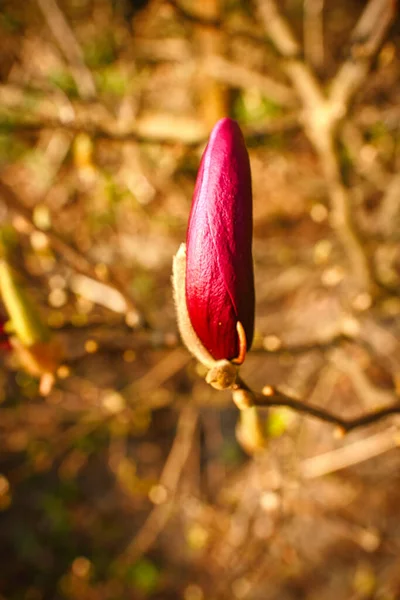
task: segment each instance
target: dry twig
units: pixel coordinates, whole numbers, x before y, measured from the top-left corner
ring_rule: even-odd
[[[142,527],[123,553],[117,560],[117,564],[134,563],[151,548],[158,536],[166,525],[173,509],[174,498],[180,478],[190,452],[198,420],[198,413],[192,405],[186,405],[182,410],[178,421],[177,432],[172,447],[161,474],[158,485],[161,492],[165,496],[165,500],[153,508]]]
[[[123,285],[110,273],[107,284],[99,280],[94,264],[71,245],[61,238],[58,234],[51,230],[42,232],[35,224],[32,212],[29,208],[25,206],[11,187],[0,179],[0,197],[7,207],[15,214],[23,218],[31,231],[41,231],[55,252],[62,256],[65,262],[76,271],[88,276],[102,284],[114,289],[114,294],[118,293],[121,301],[125,303],[125,311],[129,316],[129,322],[142,325],[146,325],[145,319],[139,312],[133,301],[127,293]]]
[[[396,428],[392,427],[387,430],[378,433],[372,436],[359,440],[348,445],[307,459],[301,463],[300,468],[302,476],[307,479],[312,479],[338,471],[360,463],[380,455],[399,446],[400,441]]]
[[[341,66],[332,81],[327,95],[310,67],[301,57],[301,48],[287,22],[280,13],[274,0],[259,0],[257,4],[265,29],[284,60],[282,65],[291,81],[303,105],[303,118],[304,128],[318,155],[326,178],[331,204],[331,223],[345,250],[352,268],[353,276],[359,291],[371,292],[371,283],[370,268],[361,243],[353,225],[350,204],[350,196],[341,172],[340,160],[335,147],[338,126],[348,111],[350,103],[367,75],[372,58],[378,49],[395,14],[395,2],[391,0],[370,0],[355,28],[352,37],[352,54]]]
[[[239,87],[244,89],[257,88],[270,99],[280,105],[285,106],[292,107],[296,105],[296,99],[290,87],[266,75],[254,71],[242,65],[228,60],[220,56],[214,55],[210,55],[206,60],[204,67],[208,74],[220,81],[226,83],[235,87]]]
[[[305,56],[308,62],[315,68],[319,68],[323,67],[324,57],[323,18],[323,12],[324,0],[304,0],[303,4],[304,8],[304,46]]]
[[[392,178],[386,189],[386,191],[381,202],[379,213],[379,225],[382,232],[390,235],[396,229],[400,215],[400,174],[395,174]]]
[[[367,426],[377,422],[391,415],[400,414],[400,399],[394,394],[392,394],[393,403],[381,409],[367,413],[352,419],[346,419],[317,406],[306,403],[281,391],[274,387],[270,386],[266,386],[262,393],[254,392],[240,377],[232,388],[234,400],[240,409],[253,406],[264,407],[276,407],[278,406],[291,408],[297,412],[307,415],[336,426],[345,433],[347,433],[355,429]]]
[[[62,11],[55,0],[36,0],[39,7],[63,54],[68,61],[72,75],[74,79],[81,97],[87,99],[96,97],[96,86],[92,74],[85,64],[82,50]]]
[[[206,139],[207,130],[198,120],[190,117],[160,113],[144,114],[133,122],[122,122],[109,113],[100,102],[79,101],[61,103],[59,94],[49,92],[44,96],[39,91],[8,84],[0,85],[1,114],[0,119],[0,126],[9,127],[10,120],[15,128],[30,131],[41,131],[45,129],[61,129],[75,133],[83,132],[95,137],[123,141],[151,142],[159,144],[198,144]],[[26,103],[28,99],[32,101],[30,113],[26,113]]]

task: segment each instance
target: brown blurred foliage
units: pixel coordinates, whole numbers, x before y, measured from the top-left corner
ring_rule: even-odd
[[[63,354],[53,389],[43,397],[36,378],[23,370],[12,352],[0,355],[0,600],[84,599],[91,600],[147,599],[222,600],[368,599],[393,600],[400,597],[400,469],[398,417],[394,416],[338,439],[330,425],[280,407],[261,413],[268,441],[264,451],[247,456],[234,436],[238,415],[229,393],[212,390],[178,339],[170,283],[172,257],[184,236],[197,167],[209,130],[226,113],[238,120],[248,141],[254,184],[254,250],[257,302],[256,340],[243,368],[243,376],[255,391],[271,385],[348,418],[398,402],[400,383],[400,137],[400,21],[394,0],[297,0],[273,1],[206,0],[1,0],[0,9],[0,223],[16,239],[12,262]]]

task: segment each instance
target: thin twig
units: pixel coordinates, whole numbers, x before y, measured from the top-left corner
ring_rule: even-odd
[[[244,89],[257,88],[264,94],[279,105],[293,107],[296,103],[296,98],[291,88],[285,84],[278,81],[269,76],[259,73],[240,64],[226,59],[221,56],[213,55],[207,58],[204,67],[208,74],[218,80],[235,87],[239,87]]]
[[[13,129],[29,132],[40,132],[44,130],[61,130],[73,133],[86,133],[92,137],[122,142],[132,141],[165,145],[174,145],[178,144],[195,145],[205,143],[207,136],[207,129],[198,118],[161,113],[144,114],[128,122],[116,119],[105,110],[104,106],[97,102],[71,100],[67,105],[65,99],[51,91],[46,91],[45,96],[40,90],[4,83],[0,88],[0,129],[8,129],[11,121]],[[225,80],[232,85],[239,87],[253,81],[252,85],[278,101],[278,96],[281,104],[293,104],[293,95],[287,87],[257,72],[245,69],[233,63],[231,72],[230,63],[219,57],[211,57],[210,75],[216,79]],[[244,134],[249,138],[300,127],[298,112],[295,108],[289,113],[260,124],[244,127]],[[27,101],[31,101],[29,114],[25,109]],[[223,64],[228,69],[222,70]]]
[[[36,0],[39,7],[62,52],[68,63],[79,92],[82,98],[94,98],[96,95],[96,86],[92,74],[85,64],[82,50],[62,11],[55,0]]]
[[[239,407],[250,406],[267,407],[287,407],[299,412],[326,422],[336,426],[347,433],[355,429],[367,426],[377,422],[391,415],[400,414],[400,399],[393,393],[393,404],[372,412],[367,413],[352,419],[347,419],[343,418],[315,405],[308,404],[294,397],[290,396],[271,386],[267,386],[261,394],[253,391],[240,377],[233,387],[234,399],[237,403]]]
[[[398,218],[400,215],[400,174],[395,174],[386,188],[386,191],[381,201],[378,218],[379,222],[379,226],[382,232],[389,235],[398,227]]]
[[[380,455],[381,454],[398,447],[400,442],[396,427],[392,427],[387,430],[357,441],[346,446],[306,459],[300,464],[301,475],[307,479],[312,479],[338,471],[360,463]]]
[[[160,477],[158,486],[165,493],[166,499],[152,509],[144,524],[121,556],[116,561],[118,565],[135,562],[150,549],[169,520],[173,506],[173,501],[182,472],[188,458],[191,448],[198,421],[198,411],[191,405],[186,405],[182,410],[178,422],[176,435],[170,452]]]
[[[377,151],[372,147],[367,148],[362,132],[353,119],[344,123],[341,133],[341,138],[348,152],[355,169],[363,178],[371,183],[379,190],[386,190],[391,177],[379,159]]]
[[[151,122],[152,118],[144,119],[139,118],[135,124],[122,128],[113,121],[102,123],[100,119],[94,123],[92,118],[86,123],[82,120],[73,120],[65,121],[60,118],[34,118],[30,116],[10,115],[13,129],[23,133],[39,133],[45,130],[61,130],[75,134],[85,133],[94,138],[108,140],[121,143],[128,142],[134,142],[176,147],[177,145],[186,147],[202,145],[206,142],[207,138],[206,130],[203,124],[194,119],[163,114],[158,116],[165,121],[157,130],[158,115],[154,117],[154,126]],[[260,123],[248,125],[242,129],[246,139],[258,139],[271,134],[286,132],[299,129],[299,120],[296,111],[290,114]],[[0,115],[0,130],[9,128],[10,120],[7,118],[3,120]],[[169,126],[165,125],[169,120]],[[111,127],[114,122],[115,128]]]
[[[161,388],[162,384],[184,368],[190,362],[191,358],[189,353],[181,348],[176,348],[168,353],[145,373],[141,378],[129,384],[119,391],[126,397],[130,398],[130,402],[135,404],[140,401],[141,396],[147,398],[153,390]]]
[[[357,329],[354,334],[340,332],[327,339],[322,340],[314,339],[297,344],[286,344],[278,342],[278,344],[270,348],[268,346],[258,347],[259,346],[252,347],[252,354],[288,355],[297,355],[304,354],[315,351],[326,351],[339,346],[345,342],[352,342],[357,336]]]
[[[372,280],[368,262],[352,221],[349,192],[343,180],[338,153],[335,146],[337,128],[347,113],[350,102],[359,89],[369,70],[372,58],[378,49],[394,16],[395,8],[395,0],[370,0],[353,32],[353,52],[350,58],[342,64],[332,82],[327,96],[311,69],[301,58],[301,48],[284,17],[280,13],[274,0],[258,0],[258,8],[266,30],[272,41],[284,59],[282,65],[291,81],[303,104],[303,116],[304,128],[318,155],[326,178],[331,202],[331,223],[347,254],[352,268],[354,278],[358,283],[359,291],[370,291]],[[360,31],[364,36],[360,45]],[[375,19],[370,16],[375,15]]]
[[[66,263],[76,271],[88,276],[96,281],[100,281],[96,272],[95,265],[71,245],[62,239],[58,234],[51,230],[44,232],[37,227],[34,221],[32,212],[29,208],[25,206],[16,193],[10,186],[0,179],[0,195],[1,199],[12,212],[23,218],[28,225],[30,230],[39,231],[45,235],[50,245],[56,253],[60,255]],[[145,319],[139,312],[133,301],[127,293],[123,285],[110,272],[107,284],[101,281],[102,285],[107,285],[118,293],[121,299],[125,304],[125,312],[129,314],[129,323],[135,322],[139,325],[146,325]]]
[[[93,101],[70,101],[66,107],[65,102],[60,102],[60,94],[48,92],[44,93],[37,90],[4,83],[0,88],[1,109],[0,114],[0,127],[9,128],[11,123],[14,128],[25,129],[29,131],[40,131],[44,129],[61,129],[75,133],[85,132],[89,135],[121,141],[127,141],[150,142],[162,144],[197,144],[206,140],[207,134],[207,128],[198,119],[183,115],[174,115],[159,112],[145,113],[133,122],[129,122],[119,120],[109,113],[101,103]],[[26,110],[27,101],[31,101],[29,114]]]
[[[304,0],[303,4],[304,8],[304,50],[307,61],[316,69],[323,67],[324,57],[323,19],[323,14],[324,0]]]
[[[301,48],[287,22],[282,16],[273,0],[258,1],[259,11],[266,30],[277,49],[285,60],[282,64],[299,96],[303,106],[303,120],[305,132],[314,146],[320,160],[326,179],[331,202],[331,222],[348,256],[354,276],[362,290],[369,289],[370,285],[369,268],[360,242],[354,229],[351,217],[348,192],[342,180],[339,162],[335,149],[334,136],[336,126],[339,120],[344,117],[345,111],[343,107],[329,102],[319,82],[309,66],[301,59]]]
[[[392,392],[380,389],[373,385],[364,372],[360,364],[347,354],[344,350],[337,348],[330,353],[329,360],[335,367],[348,376],[357,395],[368,405],[384,405],[389,404],[392,400]]]
[[[265,38],[262,34],[258,35],[252,32],[232,26],[228,22],[225,27],[223,19],[219,18],[201,15],[188,10],[177,0],[165,0],[175,11],[177,15],[186,21],[195,25],[199,25],[211,29],[216,29],[219,31],[223,28],[225,33],[231,38],[240,38],[248,40],[256,44],[266,46],[267,44]]]
[[[378,50],[391,23],[396,13],[397,0],[369,0],[354,29],[351,36],[351,44],[349,58],[342,64],[332,82],[330,93],[331,104],[336,104],[338,112],[347,110],[350,102],[364,81],[369,71],[372,59]]]

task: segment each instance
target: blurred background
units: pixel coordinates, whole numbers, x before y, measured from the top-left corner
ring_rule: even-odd
[[[242,370],[244,379],[256,391],[270,384],[348,418],[397,402],[400,386],[400,129],[400,20],[395,2],[388,0],[285,0],[274,5],[272,1],[212,0],[0,0],[0,216],[4,256],[15,283],[2,284],[1,319],[7,321],[11,286],[28,314],[34,305],[37,313],[8,348],[6,326],[0,350],[0,600],[84,599],[91,600],[147,599],[220,600],[400,599],[400,468],[398,416],[340,437],[332,426],[280,407],[259,413],[266,447],[243,448],[236,439],[237,411],[228,392],[217,392],[204,383],[204,373],[179,342],[170,285],[172,257],[184,238],[198,164],[211,126],[226,114],[240,121],[250,152],[254,194],[254,253],[257,303],[255,342]],[[40,318],[43,334],[26,341]],[[334,106],[332,89],[342,101]]]

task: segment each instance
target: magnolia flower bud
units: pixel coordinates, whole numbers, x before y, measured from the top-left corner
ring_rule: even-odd
[[[255,298],[252,253],[252,196],[250,163],[243,136],[237,123],[229,118],[224,118],[217,123],[212,132],[201,161],[194,193],[187,234],[185,286],[185,300],[189,322],[206,353],[215,361],[225,359],[241,365],[252,343],[254,324],[254,308]]]

